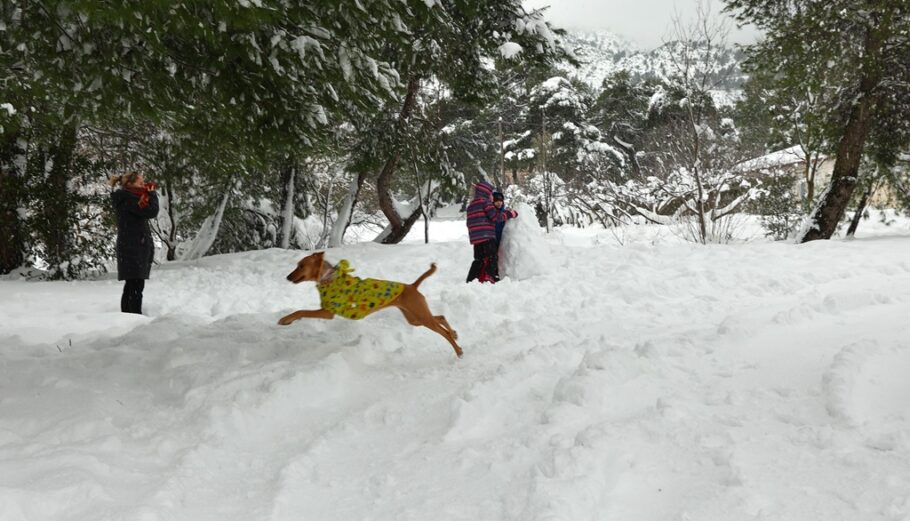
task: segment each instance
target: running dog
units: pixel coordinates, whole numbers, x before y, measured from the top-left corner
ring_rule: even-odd
[[[417,290],[420,283],[436,271],[435,263],[412,284],[374,279],[361,279],[350,274],[353,270],[345,259],[334,266],[324,260],[324,252],[318,252],[305,257],[298,262],[296,268],[287,276],[287,280],[296,284],[305,281],[315,281],[320,295],[320,310],[299,310],[282,317],[277,324],[288,325],[302,318],[332,319],[336,315],[357,320],[383,308],[394,306],[400,310],[409,324],[428,328],[444,337],[451,345],[459,358],[463,357],[463,351],[456,342],[457,334],[451,327],[444,316],[432,314],[423,295]]]

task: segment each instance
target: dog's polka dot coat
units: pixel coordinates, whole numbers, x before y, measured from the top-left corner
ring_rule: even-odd
[[[405,287],[403,283],[368,278],[362,279],[349,274],[353,271],[347,260],[341,260],[335,267],[335,272],[331,279],[317,284],[321,308],[349,319],[361,319],[375,311],[380,309],[400,295]]]

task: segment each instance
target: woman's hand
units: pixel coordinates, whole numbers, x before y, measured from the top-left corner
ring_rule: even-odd
[[[145,190],[146,190],[150,192],[154,191],[157,189],[157,185],[155,182],[149,181],[151,182],[146,182],[144,186]]]

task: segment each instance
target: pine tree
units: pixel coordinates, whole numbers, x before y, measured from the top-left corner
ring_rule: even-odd
[[[11,0],[0,5],[0,107],[0,153],[0,229],[14,240],[0,245],[0,272],[7,272],[23,260],[27,249],[25,209],[34,195],[25,191],[28,159],[55,154],[73,158],[77,142],[62,137],[75,134],[78,139],[84,126],[103,128],[152,125],[172,135],[181,152],[191,156],[193,149],[212,151],[233,162],[235,171],[252,171],[248,162],[270,157],[282,149],[308,150],[331,138],[337,122],[361,111],[371,112],[399,87],[399,74],[381,54],[408,34],[400,13],[409,7],[391,0],[364,3],[354,0],[225,2],[215,1],[136,2],[117,6],[100,0],[55,1]],[[71,197],[62,195],[55,211],[74,214]],[[72,170],[60,167],[52,173],[63,187]],[[66,237],[72,230],[61,229],[46,237]],[[37,135],[41,129],[58,129],[46,135]],[[62,251],[62,258],[78,252]],[[45,249],[57,252],[59,244]]]
[[[634,83],[628,71],[618,71],[604,79],[601,90],[592,109],[592,122],[605,131],[615,146],[625,154],[627,162],[633,174],[638,175],[642,174],[637,152],[641,147],[641,141],[647,125],[650,100],[657,88],[657,81],[651,80]]]
[[[803,205],[808,213],[815,199],[817,174],[821,164],[832,150],[828,135],[823,125],[823,109],[828,103],[821,92],[813,92],[809,84],[802,83],[794,84],[763,71],[755,71],[744,89],[744,96],[737,106],[737,113],[745,124],[749,140],[757,142],[765,153],[794,146],[798,147],[800,156],[806,160],[801,179],[807,189]]]
[[[910,142],[910,59],[910,5],[904,0],[832,0],[823,2],[814,0],[725,0],[728,8],[740,22],[754,24],[765,32],[765,39],[748,50],[747,68],[771,73],[792,85],[804,84],[809,91],[817,93],[830,102],[824,107],[822,123],[836,151],[831,183],[812,213],[798,241],[802,242],[830,238],[843,216],[859,177],[859,169],[864,153],[869,152],[886,164],[897,156],[897,152]]]
[[[382,242],[389,244],[401,241],[415,220],[416,214],[403,219],[394,205],[392,181],[405,153],[404,139],[408,132],[407,127],[417,105],[421,86],[427,82],[438,82],[450,90],[455,99],[469,100],[482,98],[496,88],[495,75],[488,63],[500,57],[530,64],[551,63],[565,55],[560,43],[561,32],[553,30],[538,11],[527,12],[519,0],[445,0],[434,2],[413,2],[404,23],[414,30],[405,46],[390,47],[393,62],[402,75],[402,81],[406,86],[395,105],[388,112],[394,114],[391,125],[383,134],[384,138],[373,154],[373,160],[379,167],[377,186],[380,207],[391,225],[391,230],[381,238]]]

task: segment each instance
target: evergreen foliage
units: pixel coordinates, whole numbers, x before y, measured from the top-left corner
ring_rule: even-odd
[[[883,166],[893,165],[900,152],[910,145],[910,47],[910,5],[904,0],[833,0],[824,2],[813,0],[726,0],[727,7],[742,23],[752,23],[765,32],[765,39],[747,50],[746,69],[772,76],[785,92],[799,89],[812,95],[820,105],[817,111],[812,110],[830,143],[835,144],[836,158],[831,184],[823,199],[813,211],[800,241],[830,238],[842,217],[857,183],[862,156],[866,153]]]
[[[725,239],[724,219],[745,205],[779,221],[769,225],[778,238],[792,227],[790,178],[748,174],[737,166],[746,159],[798,143],[811,159],[842,152],[848,134],[866,161],[852,204],[861,205],[869,187],[907,195],[906,155],[910,141],[910,71],[907,8],[901,1],[726,0],[741,21],[757,23],[769,36],[747,52],[750,77],[734,111],[722,89],[741,86],[736,53],[723,43],[723,32],[699,5],[700,24],[677,28],[673,39],[652,53],[655,74],[644,75],[635,67],[608,75],[598,89],[576,80],[564,70],[576,61],[564,47],[566,36],[516,0],[375,0],[144,2],[116,5],[98,0],[11,0],[0,5],[0,237],[0,275],[22,266],[39,267],[48,278],[72,278],[102,271],[110,260],[114,234],[105,182],[110,175],[136,169],[160,184],[161,214],[151,226],[161,246],[160,259],[270,247],[314,248],[338,243],[351,220],[375,220],[383,242],[398,242],[418,218],[431,216],[438,204],[466,198],[472,180],[487,179],[534,205],[543,224],[609,225],[636,220],[698,224],[689,238],[703,242]],[[868,118],[858,133],[857,106]]]
[[[567,56],[560,42],[562,31],[552,29],[539,11],[526,11],[520,0],[450,0],[439,2],[414,2],[405,22],[413,29],[406,46],[389,48],[392,63],[398,67],[407,86],[397,101],[388,107],[373,128],[382,128],[381,139],[369,138],[372,146],[360,148],[368,154],[362,163],[370,170],[378,170],[377,185],[380,208],[389,221],[389,229],[378,239],[385,243],[396,243],[403,239],[419,214],[415,211],[408,216],[400,215],[393,195],[393,180],[406,152],[406,139],[413,134],[410,128],[412,119],[425,119],[420,112],[420,90],[428,83],[439,83],[455,100],[469,102],[489,99],[497,86],[495,68],[496,60],[508,60],[533,66],[550,65]]]
[[[40,2],[32,0],[12,0],[0,6],[0,99],[6,114],[1,122],[4,154],[0,161],[0,226],[18,239],[2,248],[0,271],[9,271],[23,259],[26,246],[22,208],[43,194],[26,192],[29,161],[53,154],[71,157],[77,153],[74,140],[53,140],[59,132],[40,133],[45,129],[68,128],[67,134],[80,133],[83,128],[154,128],[166,135],[175,162],[195,162],[196,156],[217,158],[225,169],[209,169],[203,161],[194,165],[221,183],[231,182],[222,174],[240,175],[258,170],[253,167],[290,150],[309,151],[330,140],[336,128],[333,122],[361,111],[370,111],[400,87],[398,71],[380,57],[389,44],[404,38],[409,29],[401,24],[401,5],[396,2],[319,1],[315,2],[141,2],[117,6],[97,0]],[[43,200],[39,206],[68,214],[75,213],[72,194],[62,190],[55,204]],[[80,255],[73,244],[60,240],[42,248],[66,258]],[[39,240],[72,235],[74,230],[61,227]],[[57,186],[64,187],[75,172],[64,167]]]

